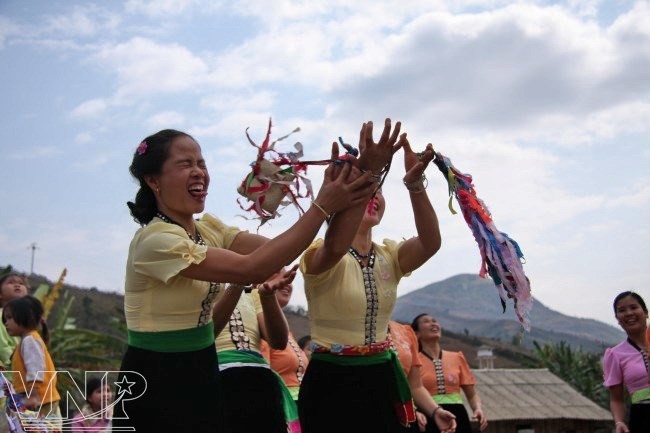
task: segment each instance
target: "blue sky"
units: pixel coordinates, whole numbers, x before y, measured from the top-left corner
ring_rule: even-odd
[[[423,148],[429,141],[461,170],[472,175],[479,196],[488,205],[497,227],[519,242],[527,261],[523,268],[532,282],[533,295],[551,308],[570,315],[595,318],[615,325],[610,302],[619,291],[633,289],[649,300],[650,218],[650,3],[627,1],[382,1],[288,1],[136,0],[112,2],[4,0],[0,1],[0,147],[2,152],[0,234],[0,264],[29,271],[32,241],[37,244],[33,270],[55,281],[64,267],[70,284],[122,292],[127,246],[136,228],[125,204],[138,190],[127,172],[131,157],[141,139],[165,127],[186,130],[201,143],[212,178],[206,210],[230,224],[255,232],[258,223],[240,217],[236,188],[256,154],[243,135],[249,126],[252,137],[261,142],[269,116],[274,120],[274,138],[301,127],[292,138],[304,144],[306,160],[327,158],[331,142],[341,136],[354,143],[361,123],[368,120],[381,124],[385,116],[402,122],[414,148]],[[443,239],[442,251],[401,284],[401,294],[460,273],[478,273],[481,257],[463,218],[447,210],[447,186],[440,173],[430,168],[428,193],[439,215]],[[374,239],[408,237],[415,234],[408,198],[401,181],[404,171],[400,152],[384,187],[388,209]],[[294,222],[298,215],[294,208],[286,208],[282,217],[262,227],[259,233],[273,237]],[[306,305],[300,277],[291,303]],[[319,186],[323,168],[311,167],[307,175]]]

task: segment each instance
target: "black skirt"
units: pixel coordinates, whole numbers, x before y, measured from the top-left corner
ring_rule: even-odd
[[[457,424],[456,433],[471,433],[473,432],[470,420],[466,410],[463,404],[455,404],[440,404],[440,407],[452,413],[456,416],[456,420]],[[440,433],[440,432],[433,418],[429,418],[426,427],[425,433]],[[418,431],[416,427],[412,432]]]
[[[221,372],[221,379],[225,397],[223,402],[224,412],[224,431],[231,433],[287,433],[287,424],[285,418],[282,394],[278,378],[270,368],[245,366],[227,368]]]
[[[396,386],[394,373],[390,362],[374,365],[352,366],[342,366],[312,358],[307,369],[300,388],[298,403],[300,420],[303,433],[356,433],[360,432],[387,433],[400,433],[410,431],[407,427],[402,426],[395,411]]]
[[[116,402],[112,424],[115,427],[133,427],[137,433],[150,432],[194,432],[217,433],[224,432],[222,425],[223,418],[222,395],[216,352],[214,344],[197,351],[168,353],[152,351],[129,346],[122,362],[118,382],[135,382],[129,388],[129,392],[120,393],[121,387],[116,390]]]
[[[650,404],[646,403],[640,404],[632,404],[630,407],[630,418],[628,426],[631,433],[647,433],[650,429]]]

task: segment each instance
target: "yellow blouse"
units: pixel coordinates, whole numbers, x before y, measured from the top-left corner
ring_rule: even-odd
[[[312,341],[329,349],[333,344],[352,345],[364,345],[366,334],[366,324],[374,328],[376,337],[374,342],[384,341],[387,336],[388,323],[393,311],[396,299],[396,291],[399,280],[404,276],[399,268],[398,251],[401,244],[390,240],[384,240],[383,246],[373,243],[375,254],[375,263],[372,271],[376,287],[376,297],[378,305],[376,312],[368,313],[368,298],[360,265],[351,254],[346,253],[338,263],[328,270],[318,275],[306,273],[307,263],[312,253],[323,243],[322,239],[315,240],[301,257],[300,269],[303,274],[311,328]]]
[[[187,278],[178,274],[192,264],[199,264],[205,259],[208,246],[228,249],[235,238],[241,231],[235,227],[228,226],[209,214],[205,214],[196,224],[197,229],[207,245],[198,245],[193,242],[182,227],[155,218],[147,225],[136,232],[130,245],[126,268],[124,305],[127,326],[130,330],[152,332],[188,329],[211,322],[211,310],[218,293],[224,291],[214,284],[212,290],[209,282]]]

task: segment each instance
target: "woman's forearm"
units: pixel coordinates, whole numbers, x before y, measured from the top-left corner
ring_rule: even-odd
[[[227,323],[239,300],[244,289],[244,285],[228,284],[223,295],[213,307],[212,315],[215,337],[220,334]]]
[[[267,295],[260,294],[260,301],[262,305],[263,313],[263,323],[260,324],[264,338],[272,349],[281,350],[285,349],[288,342],[288,335],[289,329],[287,321],[274,292]]]

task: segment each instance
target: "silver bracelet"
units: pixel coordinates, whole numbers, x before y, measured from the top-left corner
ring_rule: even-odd
[[[226,287],[226,289],[237,289],[242,290],[246,293],[250,293],[255,286],[256,285],[250,284],[241,284],[229,283]]]
[[[428,181],[424,173],[423,173],[420,179],[417,180],[409,183],[403,180],[403,182],[408,191],[414,193],[419,193],[424,192],[428,185]]]
[[[430,418],[434,418],[436,412],[440,409],[441,409],[441,405],[440,407],[439,405],[435,407],[433,411],[429,417]]]
[[[365,174],[366,173],[370,173],[370,181],[376,183],[380,183],[382,180],[382,174],[375,174],[370,170],[368,170],[360,169],[361,172]]]

